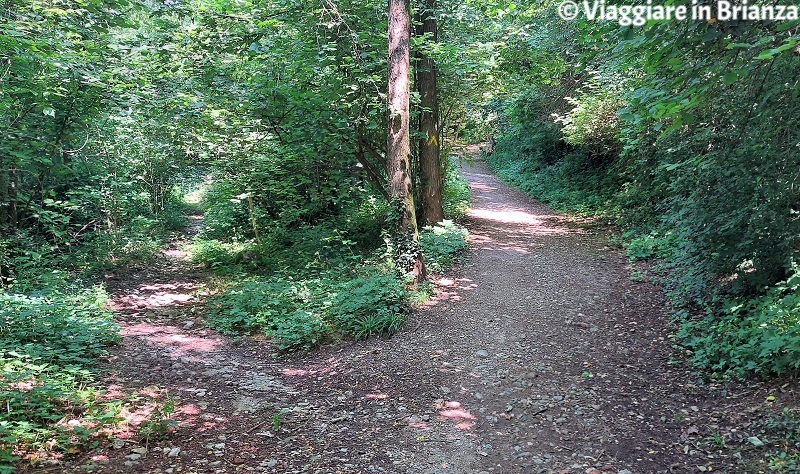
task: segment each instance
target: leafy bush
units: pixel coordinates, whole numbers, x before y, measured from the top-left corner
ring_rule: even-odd
[[[362,250],[371,250],[383,243],[381,235],[391,207],[384,199],[374,196],[369,196],[357,204],[345,209],[334,224],[335,228],[340,229],[344,237],[353,242]]]
[[[624,244],[628,257],[632,260],[644,260],[652,258],[670,259],[673,251],[677,246],[676,242],[677,237],[669,232],[664,235],[660,235],[656,232],[652,232],[646,235],[638,235],[634,232],[629,232],[623,235]]]
[[[318,345],[330,332],[329,325],[321,318],[319,314],[315,314],[302,309],[297,309],[292,313],[279,318],[275,322],[269,334],[280,350],[289,351],[301,349],[308,350]]]
[[[209,316],[208,325],[227,334],[251,333],[269,330],[279,322],[288,319],[297,314],[298,309],[312,310],[318,305],[317,298],[321,285],[319,281],[311,280],[294,281],[289,279],[275,278],[271,279],[253,279],[242,281],[215,298],[211,303],[212,308]]]
[[[69,294],[54,290],[33,295],[11,294],[0,294],[0,403],[4,408],[0,413],[0,469],[8,469],[16,454],[33,448],[66,452],[74,445],[87,442],[91,435],[105,423],[116,421],[110,408],[100,404],[95,390],[86,387],[93,378],[92,368],[97,357],[105,354],[107,347],[118,340],[118,327],[112,322],[110,313],[100,308],[105,300],[105,293],[94,288]],[[81,418],[77,424],[65,425],[59,422],[66,416]]]
[[[282,273],[311,277],[335,268],[357,264],[365,260],[365,254],[371,253],[382,241],[381,234],[389,207],[384,201],[370,197],[350,207],[340,215],[309,225],[304,224],[289,228],[276,225],[262,228],[259,239],[252,238],[252,233],[216,238],[208,237],[217,234],[219,223],[207,215],[204,221],[204,231],[195,238],[190,250],[194,261],[225,272],[235,267],[261,274]]]
[[[467,233],[466,229],[457,225],[450,220],[446,220],[434,226],[429,226],[424,228],[420,235],[420,243],[427,267],[433,271],[442,271],[451,266],[460,255],[464,252],[467,247],[466,239]]]
[[[545,202],[557,211],[583,215],[615,215],[617,211],[612,199],[616,188],[615,175],[607,165],[598,166],[591,162],[586,152],[575,151],[562,155],[561,159],[550,164],[516,152],[513,144],[503,140],[498,142],[497,151],[485,160],[495,170],[502,179],[534,197]]]
[[[562,131],[565,142],[572,145],[586,147],[592,154],[607,156],[614,158],[618,152],[620,144],[619,137],[620,127],[617,111],[624,106],[624,102],[620,97],[596,83],[592,83],[577,99],[567,99],[573,107],[566,116],[556,119],[564,125]]]
[[[248,245],[240,242],[225,242],[214,239],[195,238],[193,242],[189,247],[189,251],[194,262],[201,263],[210,268],[217,268],[231,266],[241,262],[245,251],[251,251],[252,245]]]
[[[742,377],[750,373],[766,374],[780,374],[800,369],[800,272],[798,266],[794,264],[792,277],[773,286],[764,296],[741,302],[729,302],[719,316],[712,313],[702,320],[684,320],[678,333],[684,345],[692,350],[694,363],[698,366],[719,373]]]
[[[0,294],[0,350],[6,353],[13,351],[26,354],[33,360],[65,367],[91,365],[96,357],[105,353],[105,347],[117,340],[118,327],[112,321],[109,312],[101,309],[105,296],[101,290],[95,289],[81,292],[76,295],[65,295],[55,291],[33,296],[14,294]]]
[[[457,158],[451,157],[448,161],[446,169],[443,187],[443,208],[445,216],[449,219],[453,220],[461,218],[465,215],[469,207],[471,199],[471,195],[469,185],[465,179],[458,174],[459,166],[459,162]]]
[[[356,338],[361,339],[380,334],[391,334],[397,331],[404,321],[408,308],[406,301],[407,293],[397,278],[391,274],[370,273],[365,276],[360,276],[341,285],[330,309],[330,313],[333,321],[339,330]]]
[[[238,283],[214,299],[208,323],[212,327],[228,334],[250,334],[258,332],[271,336],[281,350],[289,351],[314,348],[334,331],[360,339],[379,334],[391,334],[401,326],[408,309],[407,293],[398,279],[392,274],[383,274],[372,268],[364,275],[348,280],[327,277],[312,279],[296,280],[277,276],[267,279],[255,278]]]
[[[246,236],[252,238],[252,228],[249,224],[250,219],[247,202],[235,197],[243,192],[231,182],[224,180],[208,184],[204,190],[201,200],[202,205],[205,209],[203,225],[200,236],[203,240],[224,240]]]

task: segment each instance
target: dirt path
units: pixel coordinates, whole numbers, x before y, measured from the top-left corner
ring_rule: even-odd
[[[736,421],[730,402],[740,395],[733,388],[696,387],[687,374],[669,364],[670,348],[663,315],[664,302],[652,285],[631,282],[625,258],[607,246],[607,236],[552,214],[547,208],[500,183],[480,161],[464,170],[475,197],[468,221],[472,249],[465,264],[454,274],[438,281],[438,301],[413,315],[404,329],[391,339],[342,344],[291,360],[280,359],[268,342],[228,339],[202,326],[200,301],[204,274],[186,262],[176,247],[155,265],[110,283],[125,338],[109,366],[117,390],[176,401],[178,428],[166,441],[152,441],[146,447],[132,439],[104,450],[94,458],[94,472],[206,473],[219,472],[320,473],[619,473],[694,472],[709,467],[718,472],[735,472],[732,461],[704,449],[701,440],[714,431],[723,432]],[[65,471],[78,471],[91,459],[80,459]],[[129,416],[152,408],[131,406]]]

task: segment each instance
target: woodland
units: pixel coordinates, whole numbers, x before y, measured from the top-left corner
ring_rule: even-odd
[[[198,215],[203,220],[185,248],[213,277],[214,294],[208,300],[207,326],[229,336],[261,335],[286,354],[302,353],[335,341],[396,333],[415,304],[431,296],[428,275],[442,272],[463,259],[468,245],[461,222],[471,198],[455,152],[469,144],[484,143],[484,159],[501,178],[561,213],[586,218],[613,229],[615,246],[650,270],[630,277],[657,282],[670,302],[675,353],[704,380],[760,380],[796,384],[800,357],[800,21],[649,21],[640,27],[590,19],[561,20],[555,1],[443,0],[233,0],[1,0],[0,5],[0,457],[0,472],[11,472],[34,452],[70,455],[97,447],[96,432],[117,422],[120,403],[105,399],[97,364],[120,339],[104,283],[104,274],[148,262]],[[785,412],[787,447],[775,471],[794,473],[800,464],[800,420]],[[164,419],[147,424],[147,436],[166,430]],[[66,425],[68,415],[89,421]]]

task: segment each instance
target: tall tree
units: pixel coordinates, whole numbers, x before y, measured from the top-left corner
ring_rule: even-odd
[[[398,218],[397,238],[395,244],[395,258],[400,268],[411,273],[416,283],[423,281],[426,276],[425,268],[418,242],[418,232],[410,171],[410,30],[410,16],[408,0],[388,0],[388,85],[387,98],[388,112],[387,157],[387,174],[389,181],[389,191],[392,198],[397,204]]]
[[[420,111],[418,127],[420,132],[419,151],[419,161],[420,179],[422,187],[422,221],[426,224],[434,224],[444,219],[442,196],[443,179],[440,152],[439,113],[437,75],[437,70],[435,61],[431,54],[424,47],[418,54],[415,85],[420,96]],[[432,44],[438,42],[438,33],[436,15],[436,0],[424,0],[421,16],[421,22],[418,33]]]

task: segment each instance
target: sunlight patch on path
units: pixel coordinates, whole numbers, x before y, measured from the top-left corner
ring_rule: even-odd
[[[140,337],[150,345],[167,348],[169,348],[171,357],[179,357],[192,354],[214,352],[226,343],[221,339],[213,337],[196,337],[188,335],[174,326],[158,325],[147,323],[140,323],[132,326],[123,326],[120,332],[121,336],[126,337]]]
[[[438,405],[440,419],[444,421],[454,421],[456,429],[468,431],[472,429],[475,424],[476,417],[463,407],[461,403],[456,401],[445,401]]]
[[[115,311],[121,311],[133,309],[147,309],[183,305],[197,301],[197,298],[192,293],[201,287],[196,283],[188,282],[170,282],[172,283],[145,284],[122,295],[115,298],[109,303],[109,307]]]

